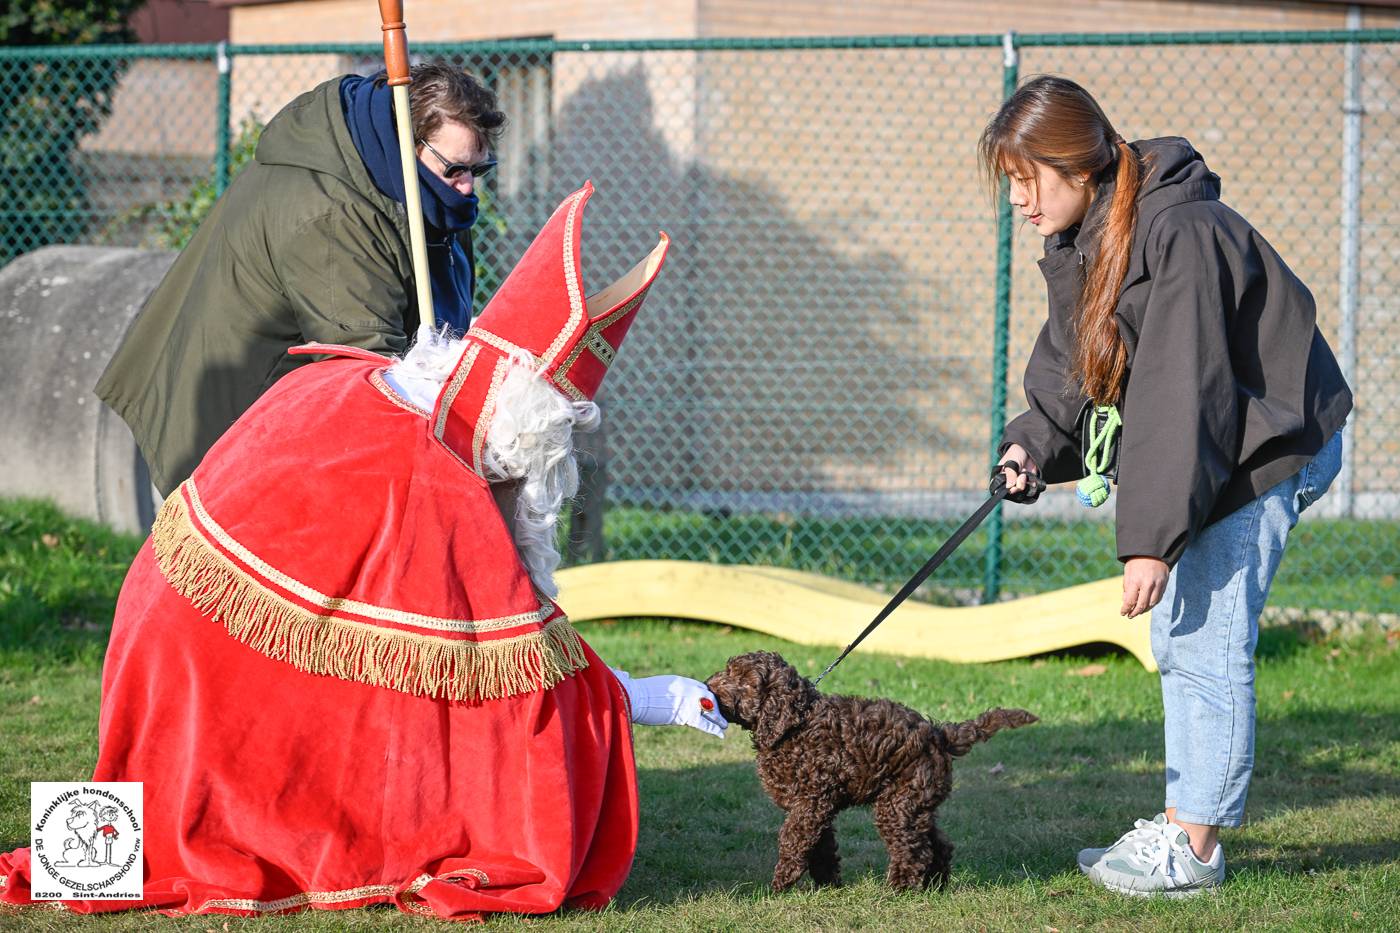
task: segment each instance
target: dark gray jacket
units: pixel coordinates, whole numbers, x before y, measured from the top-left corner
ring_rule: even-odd
[[[1119,559],[1150,555],[1174,564],[1199,531],[1301,470],[1346,419],[1353,401],[1333,354],[1317,328],[1315,303],[1310,293],[1255,228],[1219,200],[1220,181],[1185,139],[1161,138],[1132,144],[1148,162],[1129,265],[1115,314],[1127,350],[1129,371],[1120,407],[1123,419],[1118,472],[1117,543]],[[1049,315],[1027,366],[1024,383],[1030,409],[1008,425],[1002,444],[1020,443],[1040,466],[1047,483],[1074,481],[1084,475],[1079,418],[1087,399],[1069,376],[1074,316],[1085,266],[1097,253],[1098,225],[1114,188],[1110,181],[1101,189],[1082,227],[1048,237],[1040,266],[1049,287]]]

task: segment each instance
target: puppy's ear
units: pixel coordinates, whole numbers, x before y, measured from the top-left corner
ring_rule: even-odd
[[[779,659],[770,669],[760,698],[753,735],[754,746],[761,750],[768,750],[774,747],[793,730],[801,726],[817,697],[816,689],[789,664]]]

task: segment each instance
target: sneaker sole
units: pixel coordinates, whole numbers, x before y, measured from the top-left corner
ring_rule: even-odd
[[[1178,899],[1187,898],[1203,894],[1215,894],[1219,888],[1219,882],[1213,882],[1190,887],[1150,890],[1141,890],[1115,884],[1099,879],[1095,879],[1106,889],[1117,893],[1135,897],[1147,898],[1157,896],[1161,896],[1168,899]]]

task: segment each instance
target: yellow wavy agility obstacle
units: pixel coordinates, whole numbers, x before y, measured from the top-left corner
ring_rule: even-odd
[[[574,622],[625,617],[667,617],[719,623],[760,632],[801,644],[841,646],[857,635],[890,597],[867,587],[796,570],[683,561],[645,560],[601,563],[569,568],[555,575],[560,589],[559,603]],[[1113,578],[1010,601],[969,607],[943,607],[906,601],[862,645],[863,650],[968,663],[998,661],[1095,643],[1111,643],[1131,652],[1149,671],[1157,669],[1151,653],[1148,614],[1131,620],[1120,616],[1121,580]]]

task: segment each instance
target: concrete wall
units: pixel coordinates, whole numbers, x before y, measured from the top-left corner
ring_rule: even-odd
[[[51,498],[68,513],[101,521],[121,530],[144,533],[154,515],[155,502],[145,465],[125,424],[93,395],[92,389],[137,311],[173,261],[173,254],[114,248],[54,246],[25,255],[0,268],[0,346],[5,347],[6,363],[0,370],[0,389],[7,401],[0,409],[0,496]]]

